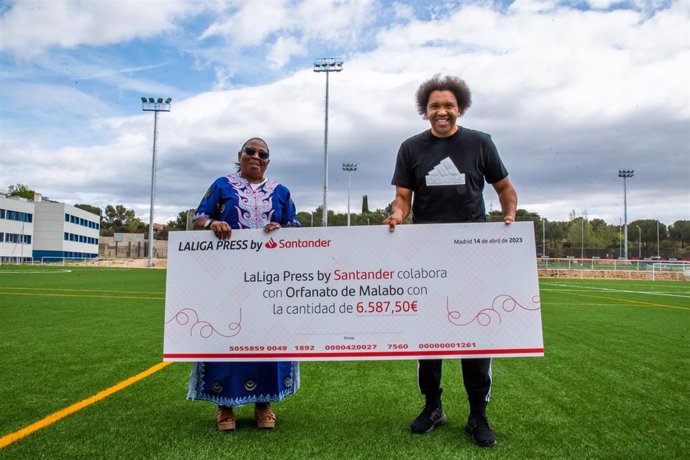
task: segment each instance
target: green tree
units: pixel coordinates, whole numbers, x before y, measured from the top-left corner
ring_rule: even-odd
[[[321,226],[322,222],[322,207],[320,206],[311,212],[302,211],[297,213],[297,218],[300,223],[303,227],[308,227],[312,226],[317,227]]]
[[[19,184],[9,186],[7,196],[16,196],[24,198],[29,200],[33,200],[35,196],[35,191],[24,184],[18,183]]]
[[[686,259],[690,258],[690,220],[677,220],[669,228],[669,235],[671,240],[678,246],[674,257]]]
[[[628,238],[629,242],[634,242],[635,246],[639,248],[641,244],[643,257],[653,256],[657,254],[657,230],[660,243],[667,238],[668,231],[667,227],[656,220],[650,219],[642,219],[633,221],[628,224]]]
[[[590,232],[588,234],[589,239],[587,243],[587,248],[600,249],[609,249],[608,254],[616,254],[618,249],[619,243],[618,227],[609,225],[602,219],[591,219],[589,223]]]
[[[328,227],[343,226],[347,226],[347,213],[337,213],[329,210],[328,213]]]
[[[103,213],[102,209],[98,207],[87,204],[75,204],[74,207],[84,210],[91,213],[102,217]]]
[[[502,211],[498,210],[492,210],[494,211],[490,211],[487,215],[487,222],[500,222],[503,220],[503,216]]]
[[[114,233],[144,233],[148,226],[135,216],[134,210],[128,209],[123,205],[115,205],[117,206],[108,205],[105,209],[102,227],[104,231],[103,235],[107,234],[111,235]]]
[[[378,225],[382,224],[383,220],[389,215],[384,209],[378,209],[372,212],[365,213],[358,217],[357,221],[357,225]]]
[[[690,220],[678,220],[673,223],[669,228],[669,233],[671,240],[686,245],[690,244]]]
[[[193,215],[197,210],[193,208],[192,208],[179,212],[177,218],[168,222],[166,226],[169,231],[182,231],[187,229],[187,220],[189,214]]]
[[[362,205],[362,213],[363,215],[369,213],[368,196],[366,195],[363,196]]]

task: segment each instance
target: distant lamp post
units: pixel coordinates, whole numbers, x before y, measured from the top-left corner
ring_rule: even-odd
[[[588,215],[586,210],[580,214],[581,224],[581,259],[585,259],[584,258],[585,238],[584,225]]]
[[[642,260],[641,253],[641,249],[642,245],[641,238],[641,227],[638,225],[636,225],[636,226],[638,230],[638,259]]]
[[[348,172],[348,191],[347,198],[348,196],[347,207],[347,226],[350,226],[350,198],[351,180],[351,176],[352,172],[357,170],[358,163],[342,163],[342,170]]]
[[[584,259],[584,247],[585,243],[584,232],[584,221],[585,219],[583,215],[581,218],[581,259]]]
[[[317,58],[314,63],[314,72],[326,72],[325,114],[324,145],[324,174],[323,197],[323,211],[322,226],[327,226],[328,216],[327,202],[328,180],[328,130],[329,84],[329,76],[330,72],[338,72],[342,71],[343,61],[341,58]]]
[[[624,259],[628,259],[628,246],[627,215],[627,178],[630,178],[634,176],[634,170],[619,170],[617,176],[623,178],[624,190]]]
[[[545,234],[546,236],[545,229],[545,223],[546,219],[542,217],[542,256],[543,258],[547,257],[546,252],[546,241]]]
[[[657,254],[657,258],[660,258],[660,244],[659,231],[660,223],[658,219],[656,222],[656,238]]]
[[[163,100],[163,98],[154,99],[153,97],[141,97],[143,111],[154,111],[153,145],[151,179],[150,202],[149,242],[148,249],[148,258],[147,267],[153,267],[153,245],[154,223],[154,206],[155,184],[156,155],[157,151],[157,124],[159,112],[169,112],[172,99],[170,98]]]

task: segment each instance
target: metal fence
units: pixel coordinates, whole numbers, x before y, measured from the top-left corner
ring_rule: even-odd
[[[99,256],[106,258],[124,258],[129,259],[144,258],[148,257],[148,241],[130,241],[128,242],[116,242],[109,244],[101,243],[99,246]],[[153,258],[167,258],[167,241],[161,241],[155,240],[153,250]]]
[[[540,277],[547,278],[617,279],[685,280],[690,280],[690,261],[661,261],[652,259],[638,260],[623,259],[573,258],[538,258],[537,263]]]
[[[690,261],[663,261],[652,259],[635,260],[631,259],[619,259],[581,258],[570,257],[566,258],[537,258],[538,268],[555,268],[578,269],[620,270],[651,270],[656,265],[660,270],[681,271],[690,270]]]

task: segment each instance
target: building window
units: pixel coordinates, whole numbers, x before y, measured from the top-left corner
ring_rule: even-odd
[[[3,236],[5,237],[4,238],[5,242],[11,243],[26,244],[31,244],[31,235],[13,234],[8,233]]]

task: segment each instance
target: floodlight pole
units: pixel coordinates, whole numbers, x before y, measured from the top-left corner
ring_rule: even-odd
[[[165,101],[161,98],[155,99],[151,97],[141,97],[143,111],[154,111],[154,117],[153,141],[152,158],[151,180],[150,199],[149,239],[148,252],[148,256],[147,267],[153,267],[153,254],[154,216],[155,177],[157,145],[157,125],[159,112],[170,112],[171,98],[167,98]]]
[[[324,173],[322,221],[322,226],[327,226],[328,218],[327,200],[328,184],[328,121],[329,89],[329,73],[342,71],[343,60],[340,58],[317,58],[314,63],[314,72],[326,72],[325,112],[324,120],[325,124],[324,133]]]
[[[659,236],[659,231],[660,223],[658,219],[656,222],[656,238],[657,254],[657,258],[660,258],[660,248],[659,241],[660,243]]]
[[[634,176],[634,170],[618,170],[618,177],[623,178],[624,192],[624,259],[627,260],[628,258],[628,246],[627,211],[627,178],[630,178]]]
[[[546,243],[545,234],[546,236],[545,229],[545,223],[546,219],[542,217],[542,257],[545,258],[547,257],[546,252]]]
[[[585,215],[581,216],[581,259],[584,259],[584,216]]]
[[[347,213],[347,226],[350,227],[350,200],[351,178],[351,173],[357,170],[358,163],[342,163],[342,170],[348,172],[348,193],[347,198],[348,196]]]

